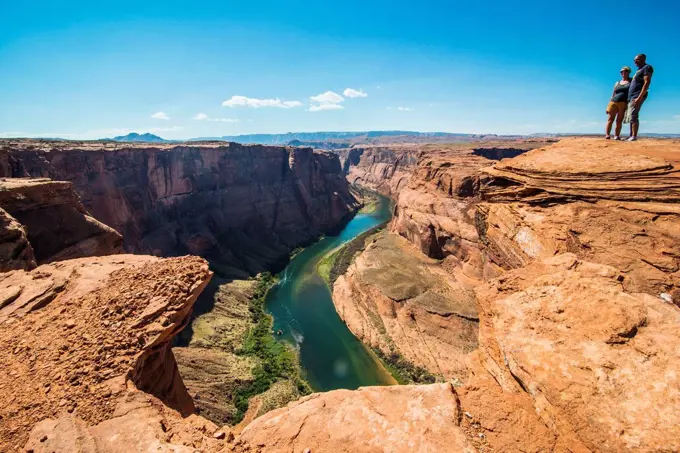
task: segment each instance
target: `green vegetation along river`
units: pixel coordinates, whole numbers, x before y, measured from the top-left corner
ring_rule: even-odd
[[[349,331],[335,310],[328,285],[317,271],[318,262],[329,252],[350,241],[362,233],[389,220],[391,216],[391,203],[388,198],[379,196],[375,208],[370,212],[360,213],[351,220],[338,236],[326,237],[295,256],[280,275],[280,282],[268,292],[266,308],[274,317],[274,331],[282,330],[283,334],[279,338],[292,344],[299,350],[301,364],[307,380],[314,391],[325,391],[342,388],[355,389],[361,386],[396,384],[395,380],[371,351]]]

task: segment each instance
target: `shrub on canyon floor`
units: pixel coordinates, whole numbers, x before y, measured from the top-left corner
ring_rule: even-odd
[[[254,295],[251,299],[249,308],[255,327],[251,328],[247,334],[242,347],[237,353],[244,355],[251,355],[260,359],[261,363],[254,369],[254,381],[238,387],[234,395],[234,403],[238,410],[235,421],[240,421],[248,408],[249,399],[268,390],[275,382],[285,379],[290,379],[302,395],[311,393],[309,386],[301,376],[296,353],[290,346],[275,339],[272,334],[273,319],[265,310],[265,301],[268,290],[276,283],[276,278],[268,271],[259,276]]]

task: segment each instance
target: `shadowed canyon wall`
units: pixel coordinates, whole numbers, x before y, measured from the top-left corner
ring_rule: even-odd
[[[119,231],[123,236],[125,249],[130,252],[166,256],[192,254],[206,257],[224,274],[244,276],[281,266],[292,249],[310,242],[321,234],[338,228],[351,217],[358,203],[350,193],[337,156],[307,148],[294,148],[267,146],[247,146],[231,143],[206,143],[186,145],[156,145],[85,142],[76,143],[22,140],[0,141],[0,177],[48,177],[55,180],[72,182],[85,207],[95,218]]]

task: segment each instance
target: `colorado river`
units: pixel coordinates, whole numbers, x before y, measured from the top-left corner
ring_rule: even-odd
[[[314,391],[324,391],[341,388],[355,389],[361,386],[396,384],[394,379],[370,350],[350,332],[335,310],[328,285],[317,273],[317,264],[327,253],[373,227],[391,219],[390,199],[380,196],[376,209],[369,213],[360,213],[351,220],[338,236],[324,238],[295,256],[280,275],[281,280],[267,295],[267,310],[274,316],[274,330],[283,332],[281,339],[290,343],[299,349],[301,365],[308,381]]]

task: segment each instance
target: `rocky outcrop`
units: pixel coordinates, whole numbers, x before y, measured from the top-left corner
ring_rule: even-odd
[[[678,451],[680,402],[676,372],[680,350],[678,294],[680,221],[674,195],[680,159],[680,142],[647,140],[640,144],[614,143],[591,139],[566,139],[555,145],[475,170],[476,195],[468,206],[467,215],[460,223],[468,227],[473,221],[478,240],[475,246],[483,266],[446,265],[457,250],[451,242],[451,254],[432,267],[474,287],[480,323],[478,349],[467,356],[468,379],[456,389],[463,417],[460,426],[478,452],[635,452]],[[397,257],[381,262],[387,242],[379,238],[363,252],[336,285],[339,311],[350,306],[349,301],[354,298],[356,326],[370,325],[368,306],[385,321],[386,296],[395,301],[410,292],[417,293],[423,275],[409,271],[408,249],[402,249]],[[418,168],[399,197],[406,211],[417,204],[409,200],[409,191],[416,183],[429,193],[462,185],[432,184],[443,179],[423,177],[431,172]],[[461,193],[452,190],[447,199],[431,201],[429,207],[461,200]],[[432,218],[432,212],[419,207],[407,216],[413,219]],[[402,272],[406,273],[383,284],[382,278]],[[418,246],[424,254],[431,254],[431,248]],[[380,335],[366,334],[368,343]],[[417,246],[424,241],[411,239]]]
[[[3,270],[20,269],[32,269],[38,264],[89,256],[99,256],[122,253],[122,238],[117,232],[91,217],[84,208],[70,183],[43,179],[14,179],[0,178],[0,209],[2,244],[1,265]]]
[[[0,272],[4,272],[16,269],[21,269],[28,270],[37,267],[33,250],[26,235],[26,228],[4,210],[0,207]]]
[[[189,416],[194,410],[193,403],[179,376],[170,345],[171,338],[186,325],[194,302],[211,277],[206,261],[199,258],[189,257],[162,260],[149,256],[117,255],[106,257],[84,258],[43,265],[31,271],[13,271],[0,275],[0,293],[3,298],[0,310],[0,365],[0,450],[8,451],[22,445],[33,425],[46,418],[75,417],[88,424],[97,424],[116,416],[116,406],[132,392],[142,391],[157,398],[170,408]]]
[[[44,177],[71,182],[88,210],[97,219],[122,233],[126,251],[166,256],[192,254],[207,257],[222,274],[246,276],[283,265],[292,249],[311,241],[323,233],[340,227],[359,206],[350,192],[336,155],[305,148],[292,148],[254,145],[247,146],[231,143],[149,144],[90,142],[0,141],[0,177]]]
[[[337,312],[353,333],[365,343],[379,350],[387,358],[403,359],[443,379],[457,379],[460,383],[467,378],[466,355],[477,348],[478,318],[473,288],[453,278],[434,260],[428,258],[418,252],[403,238],[387,232],[381,232],[374,236],[370,243],[349,268],[346,273],[338,278],[333,288],[333,299]]]
[[[676,301],[680,301],[680,256],[676,251],[680,241],[680,212],[675,201],[675,188],[680,180],[680,143],[669,141],[646,141],[631,147],[596,140],[570,139],[545,149],[538,150],[484,170],[491,176],[482,189],[482,195],[488,202],[478,206],[476,222],[488,255],[494,263],[506,269],[522,267],[536,259],[546,258],[558,253],[572,252],[582,259],[615,267],[623,272],[625,290],[631,292],[644,292]]]
[[[676,371],[680,366],[680,309],[648,294],[626,292],[622,284],[623,276],[617,268],[578,260],[574,254],[562,254],[507,273],[478,292],[483,321],[480,330],[479,373],[482,383],[473,381],[461,391],[462,407],[481,420],[489,442],[499,451],[528,451],[520,445],[532,432],[541,434],[550,444],[548,451],[583,451],[626,452],[677,451],[680,447],[680,395],[677,390],[680,383]],[[533,408],[534,414],[523,422],[520,439],[515,433],[517,419],[499,420],[495,414],[502,405]],[[479,388],[493,388],[499,399],[485,402],[479,399]],[[494,379],[484,381],[484,374]]]
[[[477,347],[477,315],[474,288],[486,279],[497,275],[503,270],[483,254],[474,220],[483,176],[481,170],[493,162],[482,155],[497,157],[507,153],[513,156],[537,146],[537,143],[511,143],[505,148],[477,146],[473,144],[457,145],[407,145],[388,147],[352,148],[341,155],[351,181],[389,195],[395,199],[394,217],[388,229],[412,243],[420,254],[391,235],[381,233],[362,253],[344,276],[334,282],[333,297],[337,310],[354,334],[392,360],[402,359],[441,378],[464,380],[467,376],[466,355]]]
[[[271,412],[251,423],[237,439],[235,451],[239,453],[263,452],[272,453],[302,452],[306,451],[347,453],[362,452],[366,453],[391,452],[442,452],[471,453],[475,452],[465,433],[459,426],[462,415],[458,407],[455,394],[449,383],[423,386],[369,387],[355,391],[341,390],[307,396],[285,408]]]
[[[539,146],[545,142],[527,141],[509,141],[505,142],[441,145],[407,145],[384,147],[353,148],[340,153],[350,182],[373,189],[390,196],[395,200],[394,219],[390,226],[391,230],[406,238],[429,257],[448,260],[451,267],[458,267],[465,270],[469,277],[480,279],[486,274],[492,276],[497,274],[495,266],[486,267],[479,252],[480,247],[474,223],[475,207],[478,197],[482,174],[481,169],[489,166],[492,162],[487,156],[494,158],[516,155]]]
[[[485,434],[485,447],[498,451],[568,451],[635,452],[678,451],[680,401],[676,372],[680,348],[680,309],[674,304],[678,299],[678,257],[674,251],[680,244],[678,212],[674,202],[674,182],[679,167],[680,142],[648,140],[634,145],[591,139],[567,139],[554,146],[531,152],[486,169],[481,195],[488,202],[477,205],[476,225],[487,257],[507,272],[476,290],[480,313],[479,351],[470,357],[472,378],[459,391],[463,409],[469,412]]]

